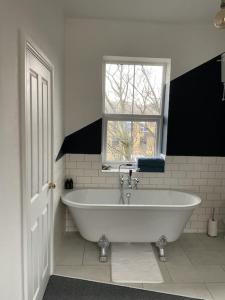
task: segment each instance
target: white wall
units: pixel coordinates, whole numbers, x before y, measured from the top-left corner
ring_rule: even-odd
[[[34,41],[50,59],[55,66],[54,99],[54,155],[55,157],[63,139],[63,129],[61,112],[62,110],[63,88],[63,79],[64,45],[63,47],[64,21],[60,1],[56,0],[1,0],[0,3],[0,167],[0,259],[0,298],[6,300],[22,300],[22,279],[21,226],[21,196],[19,127],[19,62],[18,58],[19,54],[19,31],[21,30],[31,37]],[[56,190],[54,200],[54,214],[58,214],[57,210],[61,185],[61,181],[63,160],[54,166],[56,181],[58,185],[58,190]]]
[[[99,20],[69,19],[66,23],[66,43],[65,48],[66,56],[66,71],[65,75],[66,87],[65,125],[66,135],[71,133],[96,120],[101,117],[102,107],[102,71],[101,67],[102,61],[102,57],[106,55],[144,57],[164,57],[172,59],[172,79],[210,59],[221,53],[225,50],[225,31],[216,29],[211,25],[197,25],[199,26],[185,25],[153,24],[146,22],[128,22]]]

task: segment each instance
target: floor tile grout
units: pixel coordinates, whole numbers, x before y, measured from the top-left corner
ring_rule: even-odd
[[[165,291],[167,285],[169,289],[180,291],[179,285],[186,285],[188,293],[190,293],[189,289],[192,285],[198,289],[198,285],[201,290],[196,290],[197,292],[206,294],[207,299],[216,300],[221,300],[220,295],[218,299],[214,294],[216,287],[213,287],[213,284],[217,285],[221,289],[220,285],[223,285],[225,280],[223,274],[220,280],[220,274],[225,273],[225,261],[223,265],[223,261],[218,264],[208,264],[207,255],[219,253],[219,257],[209,257],[211,262],[219,262],[223,257],[223,240],[224,242],[224,259],[225,257],[225,241],[220,238],[214,240],[201,235],[196,235],[193,237],[182,237],[180,241],[172,243],[168,246],[168,256],[172,254],[170,264],[165,263],[163,266],[160,262],[159,264],[162,274],[164,278],[164,283],[159,285],[159,292],[161,287]],[[80,253],[81,262],[78,266],[82,268],[75,272],[77,264],[73,265],[61,265],[57,263],[56,266],[61,267],[61,271],[71,268],[68,272],[82,276],[84,276],[88,279],[93,280],[105,277],[105,281],[112,283],[111,267],[111,263],[104,266],[96,260],[96,251],[94,247],[77,234],[69,234],[65,239],[64,244],[66,251],[69,251],[69,256],[73,257],[69,250],[71,245],[72,252],[77,249],[77,253]],[[187,265],[190,273],[184,276],[184,282],[176,281],[176,278],[179,279],[179,271],[182,275],[182,268],[184,268],[184,272]],[[209,269],[214,271],[217,280],[215,283],[214,281],[213,275],[204,275],[204,271]],[[198,280],[198,275],[201,274],[200,282],[194,282],[195,278]],[[141,283],[138,287],[146,289],[145,284]],[[201,252],[205,255],[202,260]],[[201,246],[201,242],[203,244],[204,239],[205,245]],[[158,254],[154,251],[156,258]],[[212,283],[212,291],[210,286],[210,285]]]
[[[208,290],[208,287],[206,283],[204,283],[206,289],[209,293],[212,298],[212,300],[216,300],[215,299],[213,295],[210,290],[209,288]]]

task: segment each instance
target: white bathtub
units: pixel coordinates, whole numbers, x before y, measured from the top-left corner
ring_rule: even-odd
[[[195,195],[177,191],[167,190],[125,190],[131,193],[130,204],[119,204],[120,194],[120,190],[110,189],[79,189],[66,193],[62,198],[63,203],[67,205],[82,236],[89,241],[97,242],[103,234],[111,242],[156,242],[161,236],[165,236],[168,242],[177,240],[184,228],[194,209],[201,203],[201,199]]]

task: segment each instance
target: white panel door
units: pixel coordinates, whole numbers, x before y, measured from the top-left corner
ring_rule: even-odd
[[[42,299],[50,274],[50,255],[51,195],[52,191],[49,188],[49,183],[52,175],[51,124],[51,111],[52,107],[51,100],[51,72],[47,66],[31,51],[27,48],[26,53],[26,78],[25,123],[25,143],[26,175],[26,219],[27,271],[28,300],[37,300]]]

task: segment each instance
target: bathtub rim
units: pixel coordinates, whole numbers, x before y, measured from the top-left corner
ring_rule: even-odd
[[[197,202],[189,204],[181,205],[164,205],[141,204],[143,205],[135,204],[104,204],[82,203],[73,201],[66,199],[67,195],[77,191],[86,190],[105,190],[103,191],[112,190],[118,190],[120,189],[112,188],[77,188],[79,189],[74,189],[69,191],[65,191],[61,197],[61,200],[66,206],[75,208],[92,209],[142,209],[142,210],[147,208],[156,209],[154,210],[164,209],[179,210],[192,209],[199,206],[201,204],[202,200],[199,196],[193,193],[179,190],[171,189],[173,190],[165,189],[139,189],[139,191],[160,191],[177,192],[183,194],[189,195],[195,197],[196,201]]]

